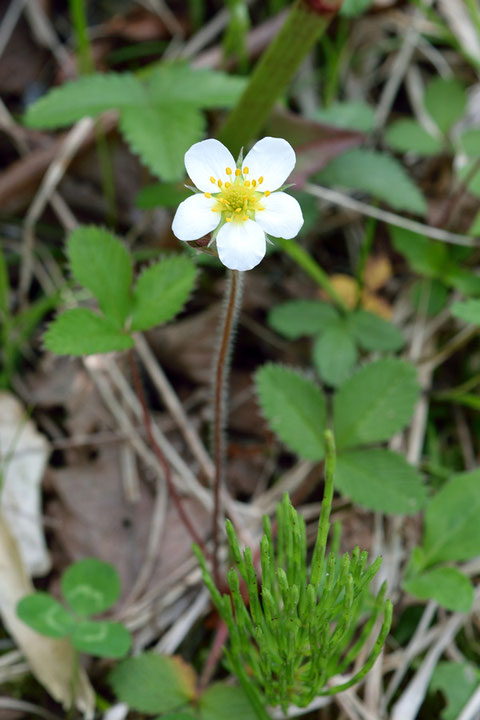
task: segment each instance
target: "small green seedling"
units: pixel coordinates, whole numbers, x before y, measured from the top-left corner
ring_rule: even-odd
[[[196,554],[202,568],[203,578],[218,611],[229,630],[230,644],[226,652],[228,669],[237,676],[259,718],[267,719],[266,705],[281,707],[285,713],[291,704],[305,708],[316,696],[339,693],[359,682],[372,667],[382,648],[390,627],[392,616],[392,603],[385,598],[386,588],[384,583],[372,602],[367,590],[381,563],[380,557],[367,568],[367,553],[356,547],[351,555],[347,554],[340,558],[333,552],[326,552],[334,480],[335,456],[332,432],[326,431],[325,488],[316,542],[310,567],[307,566],[306,522],[297,514],[286,494],[277,511],[276,547],[273,542],[273,531],[268,517],[264,517],[264,534],[260,544],[261,580],[257,577],[251,549],[247,547],[242,554],[233,526],[227,520],[227,531],[230,549],[235,566],[228,571],[227,579],[231,594],[221,595],[215,585],[202,553],[197,547]],[[378,636],[362,667],[347,678],[333,679],[349,669],[366,643],[377,620],[383,614],[383,620]],[[370,600],[370,618],[358,628]]]
[[[69,638],[76,651],[100,657],[121,658],[128,654],[131,644],[131,634],[121,623],[105,620],[92,620],[91,616],[105,612],[117,602],[121,592],[119,576],[113,566],[93,558],[88,558],[71,565],[64,573],[61,580],[61,590],[68,609],[46,592],[35,592],[21,599],[17,606],[17,616],[38,633],[54,638]]]

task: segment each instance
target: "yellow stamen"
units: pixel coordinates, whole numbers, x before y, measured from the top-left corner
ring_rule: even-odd
[[[219,179],[217,183],[218,185],[218,187],[222,187],[223,183],[222,180]]]
[[[264,179],[263,176],[260,176],[258,180],[259,185],[260,184],[262,183]]]
[[[256,187],[257,183],[258,182],[254,179],[252,182],[253,187]]]
[[[225,188],[228,189],[231,185],[231,183],[230,182],[226,182],[225,184]]]
[[[216,184],[216,180],[212,175],[210,178],[210,181],[214,184]]]
[[[217,208],[211,208],[211,211],[214,212],[218,212]]]
[[[249,173],[249,169],[248,167],[244,167],[243,170],[243,174],[246,175]]]
[[[212,193],[206,192],[205,191],[204,195],[206,198],[210,198],[212,197],[211,194]]]
[[[235,211],[237,213],[241,212],[241,208],[236,208]]]
[[[229,167],[226,168],[226,173],[227,175],[231,175],[232,173],[232,169]]]
[[[257,209],[259,211],[265,210],[265,207],[261,206],[258,206]]]
[[[232,222],[232,218],[228,217],[224,219],[227,221],[225,222]]]
[[[250,187],[251,184],[249,180],[246,180],[244,184],[245,184],[246,187]]]
[[[241,171],[238,167],[235,171],[235,174],[237,177],[241,175]]]
[[[243,219],[243,221],[246,221],[248,218],[248,216],[244,216]]]
[[[264,194],[265,197],[268,197],[271,193],[271,192],[267,190]]]

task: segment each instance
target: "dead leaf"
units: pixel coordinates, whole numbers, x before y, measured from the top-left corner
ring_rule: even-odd
[[[386,255],[379,255],[377,256],[370,256],[367,261],[364,273],[364,283],[367,288],[372,291],[376,291],[384,287],[391,278],[393,273],[392,269],[392,265],[389,259]]]
[[[68,639],[55,639],[42,636],[31,629],[16,616],[16,606],[23,597],[33,592],[34,588],[26,571],[16,542],[4,518],[0,514],[0,611],[6,628],[24,654],[33,674],[55,700],[63,705],[65,709],[70,708],[72,696],[72,680],[71,673],[74,663],[74,651]],[[93,689],[84,670],[80,668],[77,680],[75,704],[77,708],[87,718],[94,718],[95,697]]]
[[[4,518],[18,545],[23,561],[32,575],[44,575],[50,570],[51,562],[44,538],[41,508],[41,484],[50,450],[46,438],[38,432],[33,422],[29,420],[22,406],[15,396],[7,392],[0,392],[0,471],[3,482],[1,490],[1,506]]]

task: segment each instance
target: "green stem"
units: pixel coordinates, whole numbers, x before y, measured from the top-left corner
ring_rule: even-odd
[[[327,274],[305,249],[294,240],[288,240],[280,238],[276,238],[275,243],[283,249],[306,273],[310,275],[343,312],[348,312],[346,305],[333,286]]]
[[[284,92],[301,63],[325,31],[334,15],[341,8],[342,0],[296,0],[292,7],[285,23],[256,66],[249,83],[238,104],[228,118],[219,138],[232,152],[235,157],[244,145],[257,136],[266,122],[275,102]]]

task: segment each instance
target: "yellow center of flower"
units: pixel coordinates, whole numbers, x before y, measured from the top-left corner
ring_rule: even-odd
[[[221,179],[209,178],[216,187],[212,193],[205,193],[205,197],[209,198],[213,197],[217,201],[211,211],[220,212],[223,219],[227,222],[235,221],[240,222],[255,218],[255,213],[266,209],[261,203],[262,198],[270,196],[270,191],[262,192],[258,190],[263,181],[263,177],[251,180],[245,177],[250,173],[247,166],[242,170],[238,167],[233,173],[231,168],[227,167],[225,171],[229,178],[228,182],[223,183]]]

